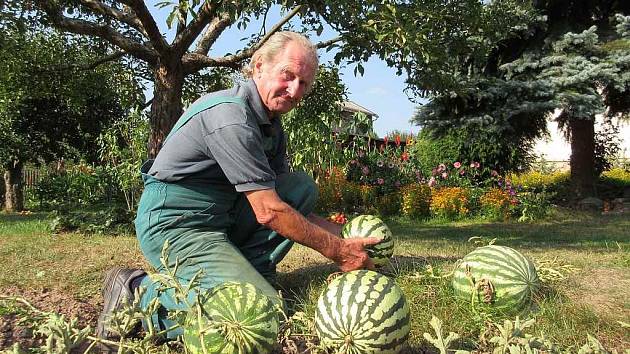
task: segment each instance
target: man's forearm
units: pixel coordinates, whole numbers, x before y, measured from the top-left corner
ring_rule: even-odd
[[[274,211],[273,216],[269,221],[265,222],[265,225],[284,236],[298,243],[314,249],[326,257],[336,261],[338,256],[337,252],[339,248],[340,240],[335,233],[329,231],[338,231],[333,229],[327,230],[324,223],[320,226],[321,218],[313,218],[310,214],[308,219],[292,208],[287,203],[283,203]],[[308,221],[312,219],[315,223]]]

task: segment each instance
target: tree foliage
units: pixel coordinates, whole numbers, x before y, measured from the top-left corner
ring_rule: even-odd
[[[339,119],[341,111],[340,103],[346,98],[346,90],[339,77],[339,71],[335,68],[321,66],[311,92],[297,107],[282,118],[282,123],[287,135],[289,158],[293,169],[306,171],[312,174],[331,165],[336,165],[343,161],[343,152],[339,148],[344,139],[344,135],[336,134],[332,128]]]
[[[412,81],[424,74],[425,82],[453,83],[449,75],[456,60],[469,61],[478,56],[483,56],[488,42],[485,36],[502,37],[513,30],[514,24],[528,21],[527,3],[515,0],[497,0],[487,7],[479,0],[429,1],[373,0],[261,1],[208,1],[194,0],[162,1],[157,4],[170,10],[166,24],[176,32],[171,44],[159,30],[152,12],[145,2],[137,0],[111,1],[107,0],[95,1],[80,0],[52,1],[36,0],[37,7],[45,12],[47,22],[66,31],[103,39],[117,47],[120,52],[145,62],[151,71],[154,82],[154,95],[151,106],[151,130],[149,155],[154,156],[159,150],[163,139],[182,112],[182,90],[186,77],[207,68],[222,68],[236,70],[276,31],[296,26],[298,31],[321,34],[325,25],[332,27],[339,35],[316,44],[321,48],[336,48],[336,63],[346,60],[356,63],[355,73],[363,73],[362,63],[375,53],[390,65],[398,68],[400,74],[407,73]],[[259,31],[250,38],[241,50],[221,56],[213,56],[210,51],[220,36],[231,27],[242,31],[259,18],[262,25]],[[279,21],[269,28],[267,21],[269,13],[278,9],[282,15]],[[291,19],[299,19],[297,26]]]
[[[97,44],[85,38],[75,38],[62,35],[54,31],[44,30],[18,17],[11,20],[2,17],[3,36],[0,40],[0,139],[3,143],[0,147],[0,168],[6,170],[5,181],[7,196],[7,207],[21,209],[21,170],[25,163],[42,163],[66,157],[79,157],[94,161],[97,157],[94,141],[105,125],[125,114],[125,110],[139,97],[140,91],[134,83],[133,76],[124,66],[115,64],[94,67],[85,66],[88,59],[103,53]]]

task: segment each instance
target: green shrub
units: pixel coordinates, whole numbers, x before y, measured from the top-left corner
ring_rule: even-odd
[[[89,165],[83,163],[79,163],[58,171],[51,169],[43,176],[35,188],[35,194],[40,206],[46,210],[89,206],[107,201],[109,195],[110,177],[102,168]]]
[[[125,208],[121,207],[112,207],[98,210],[88,210],[70,211],[66,209],[59,209],[52,212],[52,219],[49,225],[50,231],[54,233],[73,232],[80,232],[90,234],[114,234],[133,233],[133,219],[134,215]]]
[[[420,132],[415,141],[408,148],[409,153],[417,169],[421,172],[423,176],[431,176],[431,171],[438,165],[447,161],[456,161],[460,159],[459,143],[457,138],[453,136],[447,136],[443,138],[432,138],[428,133]]]
[[[519,222],[525,222],[543,219],[548,215],[551,210],[552,205],[551,202],[553,195],[545,190],[536,192],[530,191],[518,192],[518,203],[514,208],[514,212],[517,216]]]

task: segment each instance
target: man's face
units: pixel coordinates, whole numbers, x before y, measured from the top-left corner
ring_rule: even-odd
[[[306,54],[306,51],[298,44],[289,41],[287,46],[281,51],[276,56],[273,61],[265,62],[260,57],[255,64],[254,79],[263,103],[271,114],[281,114],[286,113],[296,106],[311,86],[314,80],[314,74],[315,70],[314,65]]]

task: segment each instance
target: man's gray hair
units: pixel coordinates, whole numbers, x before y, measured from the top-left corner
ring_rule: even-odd
[[[302,46],[306,51],[312,63],[316,74],[318,69],[318,62],[317,49],[308,38],[301,34],[295,32],[285,31],[281,31],[273,34],[252,56],[249,65],[243,68],[243,74],[247,79],[252,77],[256,61],[257,61],[261,56],[264,62],[272,61],[278,53],[282,51],[290,42],[294,42]]]

